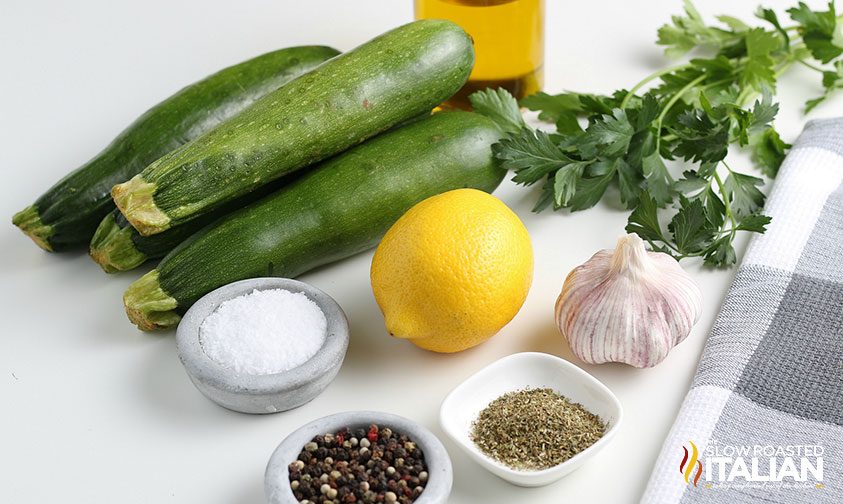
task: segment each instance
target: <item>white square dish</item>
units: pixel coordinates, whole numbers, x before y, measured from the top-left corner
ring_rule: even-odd
[[[447,435],[484,468],[503,479],[519,486],[542,486],[553,482],[572,472],[608,444],[614,436],[622,418],[622,407],[616,396],[603,384],[586,372],[568,361],[546,353],[526,352],[504,357],[476,373],[454,389],[443,401],[440,411],[440,424]],[[539,471],[528,471],[512,469],[481,452],[470,437],[472,423],[489,403],[503,394],[527,388],[550,388],[597,415],[606,423],[606,432],[596,443],[559,465]]]

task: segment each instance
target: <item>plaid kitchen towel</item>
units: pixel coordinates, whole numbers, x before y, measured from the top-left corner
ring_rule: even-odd
[[[696,376],[658,458],[641,501],[645,503],[788,503],[843,503],[843,118],[810,122],[784,162],[764,210],[773,219],[765,234],[753,237],[706,343]]]

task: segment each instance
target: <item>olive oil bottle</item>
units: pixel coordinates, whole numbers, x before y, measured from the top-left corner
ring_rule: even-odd
[[[543,22],[544,12],[544,0],[415,0],[415,15],[417,19],[433,18],[448,19],[462,26],[473,38],[476,55],[475,65],[468,82],[458,94],[450,100],[449,105],[468,109],[467,96],[478,89],[503,87],[519,98],[532,94],[540,90],[543,84],[544,32]]]

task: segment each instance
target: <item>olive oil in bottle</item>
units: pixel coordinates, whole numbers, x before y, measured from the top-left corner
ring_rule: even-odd
[[[544,35],[543,28],[544,0],[415,0],[415,14],[417,19],[434,18],[451,20],[464,28],[473,38],[476,56],[475,66],[467,83],[454,98],[449,101],[450,105],[465,108],[469,107],[467,96],[478,89],[503,87],[519,98],[535,93],[541,89],[543,82]]]

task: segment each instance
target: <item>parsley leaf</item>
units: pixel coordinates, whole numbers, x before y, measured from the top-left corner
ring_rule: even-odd
[[[593,206],[601,199],[611,181],[614,177],[616,168],[614,166],[612,170],[598,176],[585,178],[587,177],[580,178],[577,182],[576,191],[570,201],[570,210],[575,211],[584,210]],[[622,163],[621,158],[616,161]]]
[[[703,255],[705,264],[714,267],[732,266],[736,261],[736,254],[729,235],[716,239],[706,250]]]
[[[764,233],[766,231],[766,227],[771,221],[771,217],[758,213],[754,213],[743,218],[739,223],[736,229],[760,233]]]
[[[720,196],[709,185],[706,190],[700,193],[698,197],[704,206],[707,220],[713,226],[719,229],[722,227],[726,220],[726,208]]]
[[[638,204],[639,196],[643,182],[643,176],[641,172],[621,158],[618,158],[614,164],[618,177],[618,186],[622,203],[629,209],[633,209]]]
[[[684,196],[680,196],[680,208],[668,225],[668,230],[673,234],[673,240],[677,250],[681,254],[695,253],[704,249],[715,231],[707,219],[704,207],[699,199],[690,200]]]
[[[843,54],[843,30],[837,20],[834,2],[830,1],[828,5],[829,11],[813,11],[805,2],[799,2],[798,6],[787,11],[791,18],[799,24],[799,31],[805,44],[815,58],[823,63],[828,63]]]
[[[730,199],[731,209],[735,216],[740,217],[746,216],[752,214],[763,205],[765,198],[763,193],[757,188],[765,182],[759,178],[744,174],[733,172],[726,179],[724,184],[727,196]]]
[[[473,93],[468,97],[474,110],[492,119],[503,131],[511,133],[517,133],[526,127],[525,123],[517,102],[512,95],[502,88],[495,89],[486,89]]]
[[[696,193],[710,186],[710,181],[704,178],[699,176],[697,172],[689,170],[683,173],[683,178],[674,182],[674,188],[678,191],[685,194],[691,194]]]
[[[748,130],[753,131],[766,128],[774,120],[778,113],[779,109],[779,104],[772,101],[772,96],[771,91],[765,88],[762,93],[762,98],[756,101],[750,115],[752,119],[748,126]]]
[[[578,114],[584,111],[580,101],[580,96],[575,93],[563,93],[555,95],[550,95],[543,92],[539,92],[521,99],[520,104],[530,110],[539,111],[539,119],[551,122],[555,122],[561,114],[568,113]]]
[[[790,49],[790,37],[787,31],[782,26],[775,11],[769,8],[759,7],[755,16],[770,23],[782,37],[786,48]]]
[[[648,191],[657,204],[661,207],[672,201],[672,190],[671,186],[673,181],[668,172],[662,157],[656,152],[643,159],[642,170],[646,183],[646,187]]]
[[[672,16],[672,25],[668,24],[661,27],[658,32],[658,44],[666,46],[665,53],[670,57],[680,57],[696,47],[716,47],[725,43],[733,38],[730,32],[720,29],[707,26],[704,20],[690,0],[684,0],[684,6],[685,16]]]
[[[671,128],[671,132],[678,138],[678,143],[674,149],[673,154],[686,160],[692,160],[698,162],[717,162],[723,160],[728,153],[729,135],[729,123],[724,120],[716,120],[709,114],[700,109],[694,109],[684,113],[677,119],[677,123]]]
[[[770,56],[772,52],[778,49],[783,43],[777,32],[769,32],[758,27],[747,32],[745,36],[746,51],[748,60],[744,68],[741,78],[741,83],[745,86],[760,91],[764,89],[774,89],[776,81],[774,72],[775,60]]]
[[[631,214],[628,219],[628,223],[625,229],[628,233],[635,233],[645,240],[652,243],[664,240],[658,216],[658,208],[656,202],[643,190],[639,197],[639,204]]]
[[[615,109],[611,115],[605,115],[596,120],[587,128],[582,142],[585,148],[590,150],[599,148],[603,155],[612,157],[620,154],[626,151],[635,131],[627,116],[625,111],[620,109]]]
[[[552,96],[542,92],[538,92],[521,100],[521,105],[533,111],[539,111],[539,119],[555,123],[558,132],[562,134],[571,134],[581,132],[582,129],[578,122],[577,116],[585,111],[580,100],[580,95],[575,93],[564,93]]]
[[[782,140],[778,132],[773,127],[768,127],[761,133],[750,138],[750,147],[752,150],[752,159],[759,167],[764,175],[771,177],[775,177],[784,159],[786,151],[792,146]]]
[[[523,185],[530,185],[540,180],[547,175],[573,161],[566,155],[560,151],[545,132],[525,129],[517,134],[504,139],[492,147],[495,155],[501,162],[503,168],[515,172],[514,182]]]
[[[586,162],[571,162],[559,169],[554,176],[554,189],[555,199],[554,203],[557,208],[567,206],[574,196],[577,189],[577,183],[584,169],[590,163]]]

